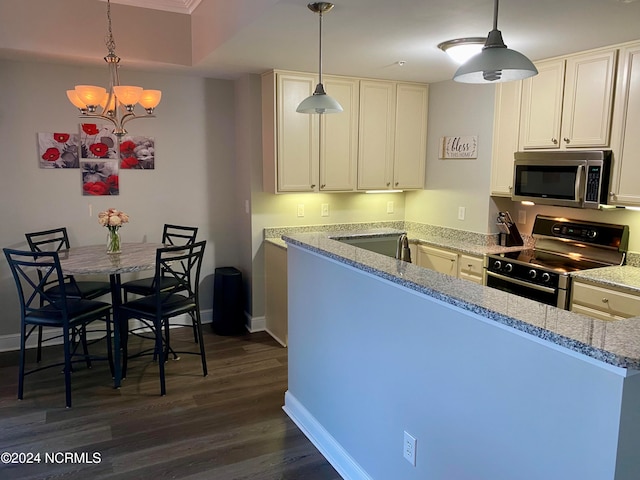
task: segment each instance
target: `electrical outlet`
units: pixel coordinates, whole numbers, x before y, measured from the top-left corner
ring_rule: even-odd
[[[304,208],[304,204],[298,204],[297,207],[297,216],[300,217],[304,217],[305,213]]]
[[[390,214],[394,213],[394,202],[392,201],[388,201],[386,210],[388,214]]]
[[[518,213],[518,223],[523,225],[526,224],[526,210],[519,210]]]
[[[466,208],[462,206],[459,206],[458,209],[458,220],[465,220]]]
[[[411,435],[408,432],[404,431],[403,450],[403,454],[405,459],[414,466],[416,466],[416,448],[417,440]]]
[[[329,205],[328,203],[325,203],[321,204],[321,216],[324,217],[328,217],[329,215]]]

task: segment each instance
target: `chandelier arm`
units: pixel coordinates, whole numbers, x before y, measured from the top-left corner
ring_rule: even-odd
[[[155,115],[151,114],[143,116],[136,115],[135,113],[128,113],[122,117],[120,122],[124,127],[124,123],[125,124],[131,120],[135,119],[154,118],[155,118]]]

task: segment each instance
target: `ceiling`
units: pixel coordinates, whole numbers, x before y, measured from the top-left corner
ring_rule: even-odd
[[[123,66],[182,71],[218,78],[235,78],[246,73],[261,73],[272,68],[305,71],[318,71],[318,16],[307,9],[307,0],[111,0],[113,31]],[[493,0],[336,0],[335,8],[323,18],[323,68],[325,73],[432,83],[451,78],[457,67],[437,46],[439,42],[459,37],[486,36],[493,22]],[[640,39],[640,0],[502,0],[497,23],[507,45],[534,60]],[[46,60],[97,65],[106,53],[104,39],[107,29],[105,0],[0,0],[0,17],[4,26],[0,30],[0,58]]]

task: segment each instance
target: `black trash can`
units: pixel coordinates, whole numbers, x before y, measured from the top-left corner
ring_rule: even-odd
[[[214,280],[213,314],[212,323],[212,327],[214,332],[219,335],[239,335],[245,333],[245,324],[243,306],[243,288],[242,275],[240,271],[233,267],[220,267],[215,269]]]

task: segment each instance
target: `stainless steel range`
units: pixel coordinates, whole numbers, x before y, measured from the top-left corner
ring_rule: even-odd
[[[484,262],[485,272],[485,285],[568,310],[570,294],[571,273],[580,270],[623,264],[628,247],[629,226],[623,225],[609,224],[538,215],[534,223],[532,234],[535,240],[535,248],[521,251],[487,255]]]

